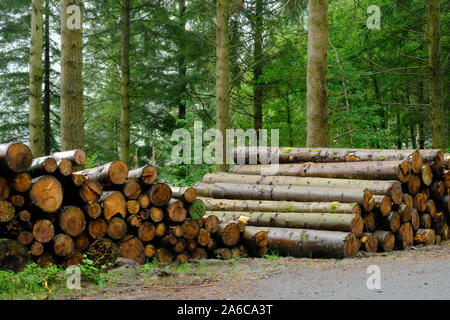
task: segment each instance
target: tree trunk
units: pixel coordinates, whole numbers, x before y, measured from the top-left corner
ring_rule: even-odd
[[[230,12],[230,0],[217,0],[216,39],[216,125],[217,133],[222,135],[222,139],[216,137],[216,172],[222,172],[227,171],[226,156],[226,130],[229,125],[229,103],[230,99],[229,94],[230,83],[229,74],[230,69],[229,60],[229,36],[228,21]]]
[[[337,201],[347,203],[357,202],[366,212],[370,212],[374,206],[373,194],[367,189],[361,191],[357,189],[340,188],[328,189],[321,187],[303,187],[297,186],[293,187],[287,186],[255,185],[218,183],[213,185],[209,184],[197,183],[194,187],[196,188],[199,195],[205,197],[212,197],[218,199],[232,199],[265,200],[310,202],[328,202]]]
[[[379,243],[378,239],[376,235],[372,233],[364,233],[363,235],[362,233],[360,240],[362,247],[365,251],[370,252],[376,253],[378,250]]]
[[[328,0],[309,0],[308,5],[309,9],[308,16],[308,48],[307,71],[307,139],[306,143],[307,147],[327,147],[329,143],[328,138],[328,110],[327,87],[327,75],[328,67],[327,60],[328,38]]]
[[[50,57],[50,0],[46,0],[45,9],[44,50],[44,56],[45,54],[44,63],[44,92],[43,111],[44,115],[43,120],[44,147],[44,154],[48,156],[51,152],[51,124],[50,119],[51,97],[50,71],[51,73]]]
[[[179,25],[180,29],[178,40],[178,76],[179,86],[177,99],[178,109],[178,119],[186,119],[186,105],[187,101],[186,96],[187,92],[186,91],[187,81],[186,76],[187,72],[186,63],[186,47],[185,43],[186,39],[186,5],[185,0],[178,0]]]
[[[82,76],[83,68],[83,55],[82,26],[83,0],[62,0],[61,3],[61,103],[61,146],[62,150],[70,150],[84,147],[83,90]],[[75,10],[68,14],[69,7]]]
[[[254,68],[253,73],[253,97],[254,119],[254,129],[257,130],[262,129],[263,123],[263,115],[262,111],[263,101],[263,96],[262,87],[259,82],[262,75],[262,66],[263,44],[263,0],[256,0],[255,7],[254,29],[253,32],[254,36],[253,59]]]
[[[388,195],[393,199],[395,204],[400,204],[402,200],[402,186],[400,182],[396,181],[365,180],[345,179],[317,178],[302,177],[302,178],[295,177],[275,176],[242,175],[223,173],[219,173],[217,174],[206,174],[203,178],[203,183],[231,183],[240,184],[244,182],[247,184],[272,185],[307,186],[316,187],[337,188],[368,189],[375,195]]]
[[[393,203],[392,203],[391,199],[387,196],[379,195],[375,195],[374,198],[375,205],[374,208],[374,212],[378,213],[382,216],[387,216],[392,210]]]
[[[432,147],[438,149],[445,149],[446,145],[446,116],[444,112],[443,95],[442,70],[441,63],[441,35],[440,31],[441,25],[440,10],[441,0],[428,0],[427,38],[428,50],[428,60],[430,69],[429,74],[429,85],[430,101],[432,112]]]
[[[128,167],[126,163],[119,160],[114,161],[99,167],[88,169],[81,171],[75,173],[80,174],[85,176],[89,179],[94,180],[100,183],[104,187],[110,187],[113,185],[120,185],[124,184],[128,177]]]
[[[120,141],[120,159],[127,164],[130,164],[130,95],[129,97],[130,89],[130,16],[130,0],[122,0],[122,12],[121,21],[122,25],[121,48],[121,86],[120,93],[121,101],[120,128],[121,126]]]
[[[43,38],[43,0],[32,0],[31,21],[31,39],[29,63],[30,63],[29,82],[30,87],[29,96],[29,119],[30,141],[30,149],[35,157],[39,157],[44,155],[44,142],[42,116],[42,60]]]
[[[131,170],[128,172],[128,179],[136,179],[140,181],[142,183],[146,185],[150,185],[154,183],[157,179],[158,175],[158,172],[156,168],[152,165],[147,165],[145,166],[137,169]]]
[[[53,173],[58,169],[58,165],[56,160],[54,158],[50,157],[42,157],[38,158],[34,158],[32,163],[29,169],[30,174],[34,177]]]
[[[222,199],[204,198],[200,198],[205,204],[206,211],[245,211],[276,212],[286,212],[325,213],[348,214],[361,214],[361,207],[356,203],[324,202],[300,202],[278,201],[239,200]]]
[[[350,179],[375,180],[399,180],[403,183],[408,182],[411,177],[411,165],[409,161],[365,161],[367,162],[337,163],[316,163],[294,164],[280,164],[276,175],[327,178]],[[260,175],[266,171],[272,165],[237,165],[230,169],[230,173],[254,175]]]
[[[197,192],[195,188],[189,187],[171,187],[172,193],[172,197],[179,199],[185,202],[190,203],[194,202],[197,198]]]
[[[84,166],[87,162],[86,153],[81,149],[73,149],[75,150],[71,150],[53,153],[51,156],[57,161],[64,160],[69,160],[78,166]]]
[[[301,213],[279,212],[238,212],[212,211],[210,214],[226,218],[231,220],[235,220],[242,216],[245,216],[249,218],[248,225],[255,226],[301,228],[321,230],[327,230],[352,232],[358,236],[362,234],[363,230],[363,220],[360,215],[316,213]]]
[[[395,246],[395,237],[393,233],[389,231],[378,230],[374,232],[374,234],[378,240],[379,246],[381,250],[382,251],[387,252],[393,250]]]
[[[342,258],[355,256],[360,247],[360,241],[351,233],[336,231],[310,230],[308,229],[295,229],[279,228],[259,227],[260,230],[267,231],[268,243],[268,248],[277,252],[282,255],[288,255],[294,257],[325,258]]]
[[[220,239],[221,243],[228,247],[232,247],[236,245],[239,241],[240,237],[240,230],[237,222],[231,222],[229,223],[223,223],[219,224],[219,227],[217,233],[218,239]]]

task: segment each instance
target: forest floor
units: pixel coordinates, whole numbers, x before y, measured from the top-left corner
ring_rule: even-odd
[[[450,299],[450,240],[438,246],[418,247],[409,250],[372,254],[360,252],[357,257],[342,260],[330,259],[301,259],[267,256],[263,259],[240,259],[228,261],[210,260],[175,266],[159,266],[155,264],[142,266],[120,266],[108,271],[106,280],[101,286],[83,280],[82,290],[56,290],[46,298],[51,299],[79,299],[83,300],[114,299],[142,300],[149,299],[179,300],[188,299],[248,299],[252,300],[275,299],[412,299]],[[369,265],[378,265],[381,271],[381,289],[369,290],[366,285],[367,280],[371,274],[366,273]]]

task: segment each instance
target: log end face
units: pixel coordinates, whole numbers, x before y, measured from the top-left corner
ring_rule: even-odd
[[[6,161],[9,169],[16,173],[24,172],[31,166],[33,157],[31,151],[29,147],[22,143],[13,143],[9,145],[6,154]]]
[[[42,176],[34,183],[32,187],[30,196],[33,204],[38,207],[45,212],[51,213],[57,211],[61,207],[63,199],[63,190],[60,182],[55,177],[51,176]]]
[[[121,185],[125,183],[128,177],[128,167],[126,163],[120,160],[115,160],[117,161],[112,162],[108,173],[109,178],[111,182],[112,183],[116,185]]]

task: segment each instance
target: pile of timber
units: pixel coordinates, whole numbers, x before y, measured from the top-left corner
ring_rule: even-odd
[[[86,257],[98,264],[110,263],[121,257],[134,260],[140,264],[155,257],[162,262],[176,261],[181,262],[219,256],[225,259],[246,253],[260,255],[266,252],[267,239],[266,232],[246,230],[245,224],[209,215],[205,217],[206,208],[202,200],[198,198],[195,188],[176,188],[157,181],[158,171],[152,164],[131,171],[123,161],[114,161],[99,167],[81,170],[86,163],[86,154],[82,149],[55,153],[49,156],[33,159],[30,149],[22,143],[0,144],[0,269],[19,270],[32,261],[44,267],[54,264],[66,266],[81,264]]]
[[[340,258],[354,256],[359,249],[375,252],[406,249],[414,245],[438,244],[449,237],[450,183],[450,154],[446,154],[441,150],[393,150],[284,148],[254,147],[238,147],[233,150],[234,159],[237,164],[228,173],[206,174],[202,181],[194,186],[206,206],[207,213],[229,220],[246,220],[248,225],[267,232],[269,248],[281,254],[299,257],[315,257]],[[275,161],[279,167],[267,163]]]

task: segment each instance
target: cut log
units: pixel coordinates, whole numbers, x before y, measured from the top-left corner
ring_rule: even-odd
[[[79,207],[73,206],[69,206],[64,208],[59,216],[59,224],[62,230],[67,234],[73,237],[79,236],[83,232],[85,228],[86,220],[85,222],[85,217],[82,211]]]
[[[382,216],[387,216],[392,210],[393,203],[390,197],[381,195],[374,195],[374,199],[375,205],[373,211],[381,215]]]
[[[224,245],[228,247],[232,247],[236,245],[239,241],[240,237],[240,230],[238,224],[235,222],[231,222],[229,223],[219,224],[219,227],[217,233],[218,238],[219,238]]]
[[[54,237],[53,242],[53,249],[56,255],[62,257],[67,257],[71,255],[74,251],[74,244],[73,239],[69,236],[65,234],[59,234]]]
[[[129,179],[136,179],[140,181],[140,182],[144,184],[149,185],[153,184],[157,179],[158,175],[157,169],[153,166],[151,165],[147,165],[145,166],[137,169],[131,170],[129,171],[128,176]]]
[[[187,210],[190,217],[194,219],[200,219],[205,215],[206,211],[206,207],[204,202],[202,201],[204,200],[196,199],[189,204]]]
[[[171,199],[172,192],[170,188],[167,184],[161,183],[157,183],[153,185],[152,186],[148,194],[151,203],[156,206],[161,207],[168,204]]]
[[[220,222],[217,216],[211,215],[206,216],[202,217],[202,220],[204,224],[204,228],[212,234],[216,233],[218,230]]]
[[[63,190],[61,184],[55,177],[51,176],[42,176],[32,180],[32,186],[30,190],[30,198],[33,205],[34,205],[43,211],[49,213],[56,212],[61,207],[63,199]]]
[[[139,264],[144,264],[145,260],[145,255],[143,243],[137,238],[134,237],[126,241],[122,241],[119,246],[119,256],[127,259],[131,259],[135,261]]]
[[[102,216],[103,212],[103,209],[101,205],[97,202],[93,202],[86,204],[84,208],[83,209],[84,213],[90,218],[95,220]]]
[[[374,180],[399,180],[403,183],[407,183],[411,177],[412,168],[410,161],[365,161],[367,162],[337,163],[316,163],[294,164],[281,164],[277,166],[278,170],[273,170],[273,165],[236,165],[230,169],[230,173],[250,175],[260,175],[274,172],[272,175],[293,176],[307,177],[326,178],[351,179]]]
[[[29,173],[34,177],[38,176],[51,174],[55,172],[58,168],[57,162],[54,158],[46,156],[47,157],[42,157],[33,159],[32,163],[29,169]]]
[[[114,217],[109,221],[108,226],[107,233],[109,237],[115,240],[119,240],[123,238],[124,238],[127,233],[127,225],[123,218],[118,217]]]
[[[128,167],[125,162],[118,160],[114,161],[99,167],[84,170],[76,173],[86,176],[88,179],[95,180],[100,183],[103,187],[108,188],[114,185],[120,185],[124,184],[128,177]]]
[[[51,156],[58,161],[63,159],[68,160],[72,162],[78,166],[82,166],[86,165],[87,161],[86,153],[83,150],[79,149],[74,149],[76,150],[65,151],[54,153]]]
[[[122,193],[118,191],[104,191],[98,202],[102,205],[103,211],[103,215],[108,223],[114,215],[121,215],[124,220],[127,214],[126,206],[126,202],[124,197]]]
[[[197,198],[197,192],[195,188],[189,187],[171,187],[172,193],[172,197],[183,201],[184,202],[190,203],[194,202]]]
[[[412,175],[410,180],[404,186],[404,191],[409,194],[414,195],[419,192],[421,186],[421,182],[419,176],[415,175]]]
[[[160,241],[160,246],[166,248],[171,248],[178,242],[178,238],[175,235],[171,234],[166,234]]]
[[[84,259],[84,255],[80,252],[76,250],[69,256],[69,257],[65,259],[63,264],[66,268],[70,266],[79,266],[83,264]]]
[[[88,179],[83,184],[80,188],[79,190],[79,194],[81,198],[85,203],[89,203],[93,201],[96,201],[101,197],[102,193],[102,186],[97,181]]]
[[[52,222],[46,219],[43,219],[36,222],[33,227],[33,233],[34,239],[42,243],[47,243],[51,241],[53,239],[54,235],[54,226]]]
[[[34,241],[31,245],[29,251],[31,255],[37,257],[43,254],[44,250],[44,248],[43,244],[37,241]]]
[[[71,180],[74,186],[79,187],[87,180],[86,177],[80,174],[76,174],[74,172],[71,176]]]
[[[424,193],[419,193],[413,196],[413,207],[417,209],[418,211],[423,213],[424,212],[426,211],[426,207],[427,197]]]
[[[7,179],[3,177],[0,177],[0,200],[7,200],[10,195],[11,188]]]
[[[440,245],[442,240],[442,239],[440,235],[435,235],[435,243],[436,245]]]
[[[27,191],[31,188],[32,183],[32,179],[29,173],[23,172],[24,173],[19,173],[14,175],[10,182],[11,183],[10,185],[12,190],[19,193],[23,193]],[[2,191],[1,180],[0,183],[0,199],[1,197]]]
[[[158,249],[157,250],[157,254],[158,260],[162,263],[169,263],[173,262],[174,258],[174,257],[171,251],[165,248],[160,248]]]
[[[178,254],[175,258],[175,261],[178,263],[182,264],[184,263],[188,263],[190,258],[189,257],[186,253],[182,253]]]
[[[155,227],[155,237],[156,237],[160,238],[164,236],[166,232],[166,227],[165,223],[161,222],[159,223],[157,223]]]
[[[140,207],[138,201],[134,200],[130,200],[126,202],[127,210],[130,214],[134,215],[139,213],[140,209]]]
[[[186,209],[184,208],[184,204],[181,200],[171,199],[167,206],[166,210],[165,208],[167,218],[171,221],[174,222],[182,222],[186,219],[187,213]]]
[[[435,243],[435,230],[431,229],[418,229],[414,237],[414,243],[418,244],[429,245],[434,245]]]
[[[392,211],[389,215],[381,219],[382,225],[383,228],[390,231],[395,232],[393,233],[397,232],[400,227],[401,223],[401,216],[397,213],[399,212]]]
[[[17,240],[18,242],[24,245],[28,245],[32,243],[34,239],[33,235],[31,232],[27,231],[23,231],[18,235]]]
[[[250,211],[273,212],[307,212],[349,214],[361,214],[361,207],[356,203],[324,202],[301,202],[279,201],[238,200],[227,199],[199,198],[201,200],[205,203],[205,207],[207,211]],[[377,197],[385,197],[383,196],[374,196],[374,200]]]
[[[170,227],[171,233],[172,234],[177,237],[180,238],[183,236],[183,230],[182,225],[175,225]]]
[[[268,243],[268,248],[282,255],[296,257],[327,258],[342,258],[355,256],[360,247],[360,243],[354,234],[345,232],[302,229],[274,228],[266,227],[259,227],[262,231],[267,231]]]
[[[413,197],[411,195],[407,194],[404,193],[402,198],[402,202],[406,204],[411,207],[413,207],[414,203]]]
[[[436,180],[430,187],[430,192],[435,200],[441,200],[444,196],[446,191],[445,184],[443,180]]]
[[[373,232],[376,230],[377,226],[377,220],[376,215],[372,212],[365,214],[362,219],[363,221],[363,228],[365,232]],[[358,234],[350,230],[344,230],[332,229],[331,230],[344,231],[350,231],[354,233],[355,233],[356,236],[360,236],[362,232]],[[330,230],[330,229],[323,229],[326,230]]]
[[[134,179],[132,179],[126,181],[123,187],[123,193],[126,198],[132,200],[137,200],[139,196],[140,196],[142,192],[141,185],[138,180]]]
[[[268,147],[238,147],[233,149],[234,162],[242,164],[249,163],[251,158],[253,164],[260,159],[271,159],[278,158],[279,163],[323,162],[325,163],[340,162],[378,161],[409,160],[414,164],[414,168],[416,173],[420,172],[420,168],[422,164],[422,154],[417,150],[379,150],[371,149],[319,148],[315,149],[307,148],[286,148],[281,147],[276,149]],[[423,153],[428,161],[431,155]]]
[[[378,240],[380,251],[387,252],[388,252],[394,249],[395,245],[395,236],[392,232],[388,231],[378,230],[374,232],[374,234]]]
[[[313,213],[265,212],[211,212],[209,213],[218,217],[223,217],[232,220],[236,220],[243,215],[250,218],[247,223],[251,226],[281,227],[298,228],[303,228],[321,230],[328,230],[352,232],[358,235],[362,234],[364,225],[363,220],[360,215],[317,213]]]
[[[376,253],[378,250],[379,243],[376,235],[372,233],[365,233],[363,234],[362,234],[360,239],[361,245],[364,250],[368,252]]]
[[[22,244],[14,240],[0,239],[0,270],[6,270],[10,271],[19,272],[25,268],[27,264],[31,263],[31,258],[29,253],[26,247]]]
[[[188,218],[182,224],[183,238],[187,239],[188,240],[194,239],[199,235],[200,229],[199,225],[196,220]]]
[[[143,222],[145,223],[142,223],[138,230],[138,236],[141,241],[146,242],[150,242],[155,236],[155,227],[152,223],[148,222]]]
[[[128,225],[134,228],[139,228],[142,224],[142,220],[140,216],[136,215],[130,215],[132,216],[128,216],[127,221]]]
[[[31,213],[27,210],[23,210],[18,213],[18,218],[23,222],[30,223],[31,219]]]
[[[153,258],[156,254],[156,249],[154,245],[152,244],[147,244],[144,248],[144,253],[145,257],[149,259]]]
[[[436,212],[436,206],[435,202],[431,199],[430,199],[426,201],[426,210],[432,217],[435,216]]]
[[[445,196],[439,201],[440,206],[444,212],[447,212],[447,214],[450,214],[450,194],[449,194]]]
[[[410,223],[406,222],[407,223],[402,224],[399,229],[397,234],[396,235],[396,242],[397,246],[401,249],[407,249],[413,245],[414,238],[414,234],[413,229]]]
[[[164,212],[161,208],[155,207],[153,207],[148,210],[150,215],[150,218],[153,222],[158,223],[162,221],[164,217]]]
[[[49,252],[45,252],[40,256],[38,257],[37,261],[36,261],[39,266],[44,269],[49,267],[50,266],[55,264],[55,258]]]
[[[83,233],[77,237],[74,238],[74,241],[75,249],[79,251],[83,251],[89,247],[89,238],[87,234],[85,233]]]
[[[142,210],[140,210],[139,212],[139,216],[143,222],[144,221],[145,221],[149,219],[150,217],[150,210],[146,209]]]
[[[88,232],[91,237],[96,240],[102,238],[106,235],[108,227],[106,223],[103,219],[98,219],[96,220],[90,221],[88,227]]]
[[[172,249],[174,252],[179,254],[184,252],[186,249],[186,240],[182,239],[178,239],[176,244],[172,247]]]
[[[420,216],[418,212],[415,208],[412,208],[411,211],[411,225],[414,231],[417,231],[420,227]]]
[[[440,168],[443,166],[444,162],[444,154],[443,150],[437,149],[429,149],[425,150],[419,150],[423,160],[423,163],[428,164],[433,164]]]
[[[32,161],[32,153],[29,147],[22,143],[16,143],[12,142],[8,143],[0,144],[0,171],[18,173],[26,171],[31,165]]]
[[[267,232],[263,230],[258,229],[258,227],[246,227],[245,231],[242,234],[242,239],[243,243],[248,251],[252,254],[252,256],[260,257],[265,254],[261,254],[261,248],[267,248],[268,241]]]
[[[196,240],[188,240],[186,244],[186,249],[190,252],[194,251],[194,250],[197,246],[198,245]],[[208,246],[210,242],[215,240],[211,239],[210,240],[208,244]],[[208,249],[209,251],[209,248]]]
[[[432,183],[433,177],[433,173],[431,167],[427,165],[423,165],[421,171],[419,175],[421,182],[426,186],[430,186]]]
[[[209,242],[211,238],[210,232],[204,229],[201,229],[197,238],[197,243],[201,246],[206,246]]]
[[[71,161],[69,160],[63,159],[58,161],[57,162],[57,172],[60,176],[64,177],[68,177],[72,175],[73,171],[73,165]]]
[[[91,244],[87,252],[88,258],[93,261],[95,266],[100,265],[105,265],[111,263],[115,263],[118,257],[118,248],[116,244],[109,239],[103,238],[95,241]]]
[[[200,196],[209,197],[220,199],[232,199],[263,200],[293,201],[306,202],[310,201],[321,202],[330,202],[337,201],[347,203],[357,203],[361,205],[366,212],[370,212],[374,206],[373,194],[366,188],[363,192],[356,189],[340,188],[328,189],[321,187],[280,186],[263,185],[231,184],[223,183],[209,184],[197,183],[195,187]]]
[[[232,253],[231,249],[227,248],[218,248],[213,251],[213,253],[214,257],[218,259],[227,260],[233,259],[232,258]]]
[[[420,216],[420,227],[424,229],[430,229],[432,225],[432,216],[429,214],[425,213]]]
[[[216,174],[206,174],[203,179],[203,183],[213,184],[216,183],[250,184],[269,185],[281,185],[292,186],[313,187],[342,188],[361,189],[361,191],[367,188],[375,195],[386,195],[392,198],[395,204],[400,204],[402,200],[402,187],[400,181],[365,180],[345,179],[318,178],[302,177],[276,176],[267,176],[245,175],[222,173],[218,173]]]
[[[449,239],[450,233],[450,228],[448,224],[449,223],[446,223],[443,228],[442,233],[440,235],[442,240],[444,240],[444,241]]]
[[[149,194],[144,193],[139,196],[138,199],[139,204],[142,209],[147,209],[150,205],[150,199],[148,195]]]
[[[13,206],[17,208],[22,208],[24,206],[25,202],[25,198],[21,195],[14,195],[10,196],[10,201]]]
[[[411,220],[411,207],[405,204],[400,204],[402,205],[399,205],[396,211],[399,213],[401,218],[402,222],[410,222]]]
[[[15,214],[15,208],[10,202],[5,200],[1,200],[0,203],[0,223],[6,223],[10,221],[14,218]]]
[[[432,228],[435,229],[436,233],[437,234],[441,235],[443,233],[446,223],[446,218],[444,213],[442,212],[437,212],[435,216],[432,219]]]

